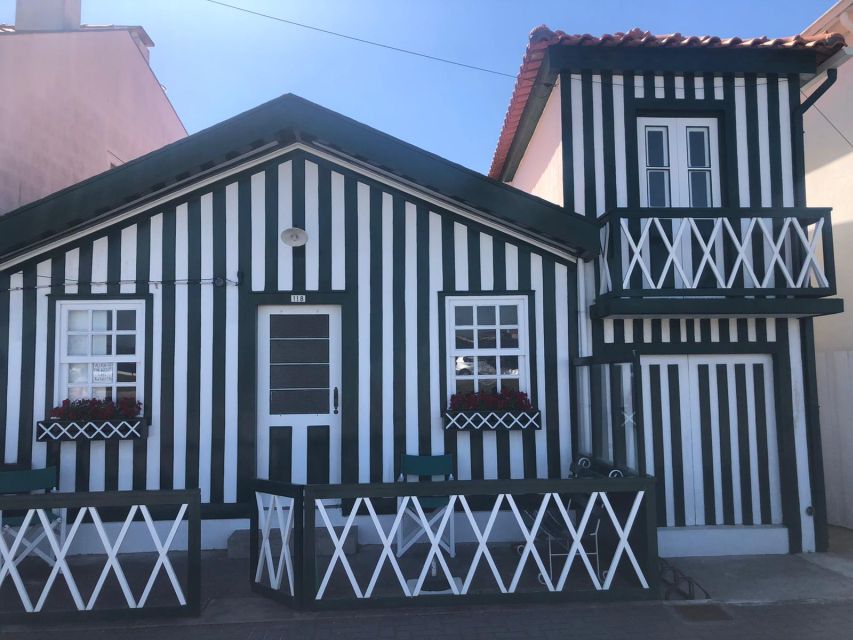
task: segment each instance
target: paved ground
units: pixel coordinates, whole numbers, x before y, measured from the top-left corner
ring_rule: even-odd
[[[330,612],[313,614],[299,613],[248,592],[244,564],[235,562],[233,575],[228,570],[206,580],[204,615],[196,619],[138,621],[130,623],[79,623],[56,626],[8,626],[0,630],[2,640],[60,637],[64,640],[136,639],[191,640],[244,639],[248,640],[345,638],[350,639],[440,640],[569,639],[594,640],[608,638],[701,640],[744,639],[754,640],[795,638],[799,640],[853,637],[853,532],[835,529],[832,533],[830,554],[754,558],[677,559],[672,562],[697,579],[711,592],[711,601],[691,603],[548,604]]]

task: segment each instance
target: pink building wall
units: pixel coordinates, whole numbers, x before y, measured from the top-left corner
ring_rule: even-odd
[[[135,28],[94,29],[73,31],[0,33],[0,78],[4,78],[0,104],[0,214],[42,197],[186,136],[185,129],[148,64],[146,47]]]

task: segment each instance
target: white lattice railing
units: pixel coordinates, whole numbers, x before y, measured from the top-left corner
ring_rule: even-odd
[[[533,591],[569,597],[574,593],[593,590],[605,598],[613,591],[636,590],[636,597],[656,597],[657,565],[652,480],[644,478],[604,479],[438,482],[413,484],[297,486],[259,481],[256,490],[257,511],[254,520],[252,563],[255,589],[301,607],[317,607],[347,599],[384,602],[425,597],[505,597]],[[420,544],[398,547],[403,526],[420,537]],[[456,536],[451,547],[445,541],[448,535]]]
[[[829,209],[800,208],[739,210],[723,209],[682,210],[654,209],[615,210],[601,219],[600,293],[621,296],[681,295],[759,295],[763,296],[790,295],[826,296],[835,293],[834,263]]]
[[[0,590],[8,580],[15,588],[4,593],[17,595],[17,601],[6,597],[0,607],[0,616],[113,611],[117,609],[136,610],[171,610],[197,616],[200,602],[200,495],[197,489],[180,491],[146,491],[0,496]],[[185,558],[185,578],[181,580],[173,562],[175,553]],[[102,555],[103,565],[92,561]]]

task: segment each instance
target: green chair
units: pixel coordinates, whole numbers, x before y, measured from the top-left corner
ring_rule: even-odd
[[[7,548],[11,552],[16,541],[20,536],[20,541],[13,560],[16,565],[31,554],[43,559],[48,565],[53,566],[55,561],[52,550],[47,553],[38,547],[46,537],[47,533],[38,517],[31,518],[28,529],[41,532],[34,537],[28,537],[28,531],[21,531],[26,514],[19,512],[4,513],[0,510],[0,534],[7,542]],[[0,495],[29,494],[40,492],[51,492],[57,488],[57,467],[48,467],[41,469],[26,469],[0,470]],[[59,539],[61,545],[65,537],[65,509],[46,512],[52,530],[60,534]]]
[[[418,480],[427,478],[432,479],[453,480],[454,463],[452,455],[425,456],[402,454],[401,459],[399,482],[408,482],[411,477]],[[414,506],[407,506],[397,530],[396,556],[400,557],[419,540],[426,537],[426,530],[423,522]],[[440,522],[450,504],[449,496],[418,496],[418,501],[424,512],[429,527],[435,532],[436,524]],[[447,525],[438,544],[447,551],[451,557],[455,557],[455,517],[451,514]],[[407,535],[404,531],[404,524],[411,519],[417,526]],[[403,499],[398,497],[398,510]]]

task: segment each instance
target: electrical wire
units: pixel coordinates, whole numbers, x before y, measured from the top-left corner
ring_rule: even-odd
[[[136,285],[153,285],[158,287],[166,285],[211,285],[219,287],[228,285],[237,286],[241,284],[240,280],[234,280],[219,276],[215,276],[211,278],[193,279],[159,280],[130,280],[82,282],[78,280],[66,279],[58,282],[51,280],[50,284],[40,284],[29,286],[22,286],[0,289],[0,292],[26,291],[68,286],[78,286],[82,285],[94,287],[107,286]],[[50,278],[50,276],[40,276],[40,278]]]

